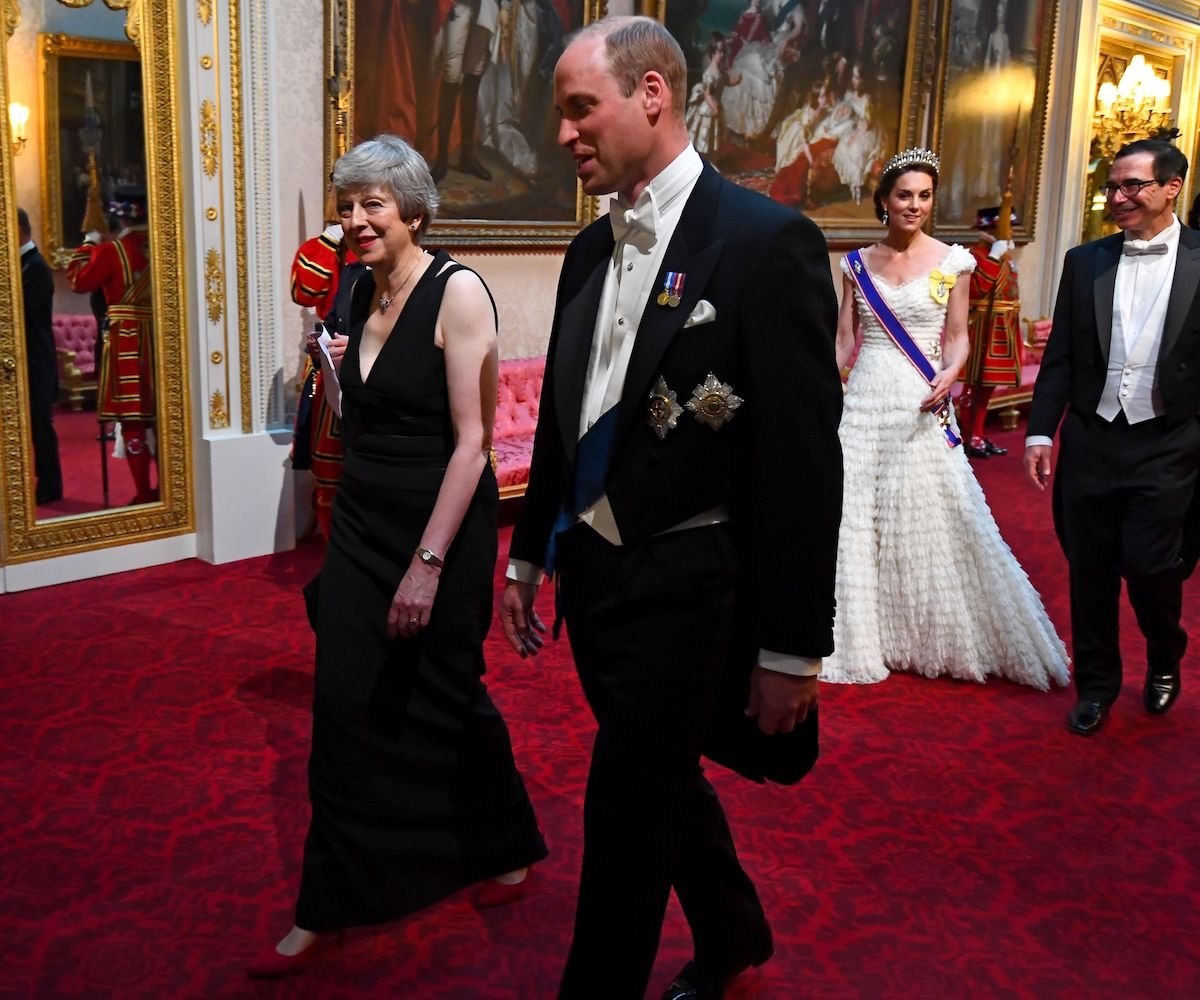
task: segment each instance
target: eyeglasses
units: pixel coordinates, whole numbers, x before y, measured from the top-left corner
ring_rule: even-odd
[[[1137,194],[1145,187],[1158,183],[1155,179],[1145,180],[1130,179],[1119,183],[1108,182],[1102,187],[1107,198],[1111,198],[1119,191],[1127,198],[1131,198]]]

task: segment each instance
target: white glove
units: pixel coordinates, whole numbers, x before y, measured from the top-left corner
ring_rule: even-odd
[[[343,228],[341,224],[335,224],[328,226],[321,234],[334,243],[340,243],[343,238]]]
[[[1010,241],[996,239],[989,249],[988,256],[993,259],[1000,259],[1010,249],[1012,245]]]
[[[101,234],[97,231],[93,230],[88,232],[84,235],[84,242],[88,244],[100,244],[102,240]]]

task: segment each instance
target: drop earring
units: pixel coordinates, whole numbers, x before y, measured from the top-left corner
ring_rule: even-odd
[[[888,223],[889,218],[889,214],[886,208],[882,209],[882,223],[886,226]]]

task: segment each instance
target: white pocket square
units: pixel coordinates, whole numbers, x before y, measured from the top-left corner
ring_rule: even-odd
[[[711,303],[704,299],[700,299],[685,322],[684,329],[701,324],[711,322],[716,319],[716,312]]]

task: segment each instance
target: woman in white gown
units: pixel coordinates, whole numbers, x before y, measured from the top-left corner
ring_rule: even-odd
[[[968,279],[974,260],[960,245],[947,246],[921,231],[933,208],[938,166],[936,156],[926,150],[909,150],[895,156],[884,169],[875,195],[876,213],[889,228],[884,241],[842,259],[844,294],[839,318],[837,352],[839,366],[847,364],[859,333],[863,342],[849,380],[840,432],[845,464],[844,510],[839,539],[834,654],[824,661],[822,680],[866,684],[884,679],[892,669],[976,681],[995,675],[1042,689],[1069,682],[1067,653],[1031,584],[1001,536],[961,447],[950,447],[955,432],[947,399],[967,356]],[[930,364],[928,380],[888,334],[877,314],[890,309]],[[875,309],[855,280],[855,273],[877,290]]]

